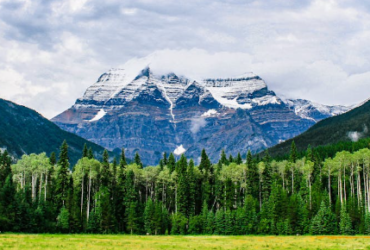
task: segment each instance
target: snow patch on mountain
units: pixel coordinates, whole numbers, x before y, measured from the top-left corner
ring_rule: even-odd
[[[333,106],[320,104],[306,100],[302,99],[287,99],[284,101],[288,106],[288,107],[294,111],[297,115],[305,119],[314,120],[312,121],[317,122],[319,120],[323,119],[323,116],[329,117],[334,116],[345,113],[346,112],[352,109],[352,107],[343,106],[337,105],[339,106]],[[317,114],[320,114],[319,119],[316,119]]]
[[[216,116],[218,114],[217,110],[213,109],[211,109],[207,111],[200,116],[203,117],[209,117]]]
[[[224,106],[235,109],[239,108],[244,109],[250,109],[258,105],[278,104],[281,103],[279,99],[272,92],[268,92],[266,83],[258,76],[252,73],[247,73],[235,78],[217,79],[207,79],[203,80],[204,86],[210,91],[213,96],[218,102]],[[254,96],[254,93],[258,92],[259,91],[267,90],[265,96]]]
[[[100,109],[100,110],[93,119],[89,120],[89,122],[94,122],[99,120],[104,117],[104,116],[108,113],[103,110],[105,109]]]

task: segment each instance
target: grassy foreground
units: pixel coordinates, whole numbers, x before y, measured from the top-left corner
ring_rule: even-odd
[[[118,235],[50,235],[46,234],[40,235],[18,234],[2,234],[0,237],[0,249],[86,249],[92,250],[99,249],[174,249],[199,249],[203,250],[210,249],[316,249],[370,249],[370,236],[140,236]]]

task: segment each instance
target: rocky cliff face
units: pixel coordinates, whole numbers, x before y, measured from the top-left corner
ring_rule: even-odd
[[[145,164],[157,164],[163,152],[185,153],[190,157],[198,157],[204,147],[212,160],[217,161],[221,150],[225,149],[227,153],[235,155],[239,152],[244,154],[249,150],[256,152],[293,137],[305,131],[319,120],[333,115],[330,111],[330,107],[321,105],[322,109],[313,109],[303,100],[291,100],[284,102],[271,91],[260,77],[252,74],[243,75],[239,77],[227,79],[207,79],[197,82],[177,75],[173,73],[165,75],[157,75],[147,68],[136,74],[119,69],[113,69],[99,77],[98,81],[86,90],[85,94],[69,109],[52,119],[60,128],[79,135],[111,150],[124,147],[129,158],[138,150]],[[329,112],[321,112],[325,106]],[[338,113],[346,111],[344,106]]]

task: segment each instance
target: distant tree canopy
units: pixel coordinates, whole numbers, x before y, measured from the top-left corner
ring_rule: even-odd
[[[298,152],[293,143],[286,158],[274,159],[268,153],[254,158],[250,151],[243,158],[241,154],[228,156],[222,149],[218,164],[212,164],[205,150],[202,150],[198,167],[183,154],[177,162],[172,152],[168,157],[165,153],[158,166],[143,167],[139,153],[136,153],[133,163],[127,164],[124,148],[119,159],[110,162],[109,153],[105,150],[100,161],[96,160],[92,151],[85,146],[80,159],[71,169],[68,154],[68,145],[66,140],[61,147],[57,158],[55,152],[48,157],[45,153],[26,155],[13,164],[7,152],[0,153],[0,231],[36,233],[116,233],[143,234],[202,234],[235,235],[257,234],[266,235],[323,234],[370,234],[370,150],[364,141],[354,145],[351,150],[332,151],[336,146],[315,148],[309,147],[305,152]]]

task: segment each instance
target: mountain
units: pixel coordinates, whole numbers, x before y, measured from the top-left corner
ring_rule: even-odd
[[[339,105],[335,106],[324,105],[313,102],[307,100],[299,99],[293,100],[295,99],[289,99],[285,100],[285,102],[289,107],[292,111],[293,111],[299,116],[306,119],[310,119],[316,122],[329,117],[338,115],[346,112],[352,108],[352,107],[343,106]]]
[[[244,154],[249,149],[253,152],[257,152],[298,135],[313,125],[320,119],[332,116],[330,112],[323,113],[319,108],[314,112],[310,112],[311,106],[300,108],[308,110],[301,113],[297,112],[299,101],[286,103],[267,87],[266,83],[258,76],[251,73],[232,78],[218,79],[207,79],[196,81],[172,73],[166,74],[156,74],[147,67],[140,72],[131,70],[113,69],[101,75],[96,83],[89,87],[82,98],[79,98],[71,108],[51,120],[64,129],[112,150],[123,147],[131,158],[138,150],[145,164],[157,164],[163,152],[174,152],[178,154],[185,152],[190,157],[198,157],[204,147],[213,162],[217,160],[222,149],[234,155],[240,152]]]
[[[269,149],[269,153],[274,156],[279,155],[285,155],[289,152],[292,141],[294,140],[298,150],[301,151],[307,149],[308,145],[314,147],[327,145],[345,141],[356,141],[362,138],[370,137],[369,127],[370,129],[370,99],[361,105],[343,114],[325,119],[319,122],[308,130],[300,135],[275,146]]]
[[[65,131],[61,129],[52,122],[42,116],[34,110],[16,104],[12,102],[0,99],[0,149],[7,149],[10,154],[15,157],[20,157],[24,154],[37,153],[46,152],[48,156],[53,151],[57,153],[63,141],[66,140],[69,146],[69,155],[71,166],[81,157],[84,144],[93,149],[93,151],[100,155],[103,153],[104,148],[88,141],[74,134]]]

